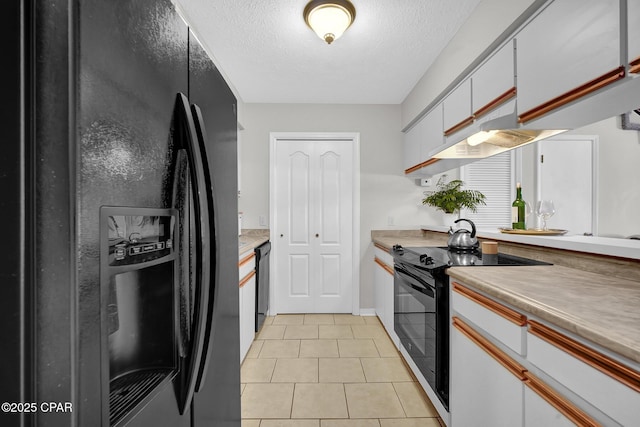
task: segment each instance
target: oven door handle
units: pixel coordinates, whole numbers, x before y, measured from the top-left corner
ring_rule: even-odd
[[[413,289],[430,297],[435,298],[434,288],[424,281],[417,277],[401,266],[397,264],[395,264],[394,268],[397,279],[401,281],[403,285],[411,287]]]

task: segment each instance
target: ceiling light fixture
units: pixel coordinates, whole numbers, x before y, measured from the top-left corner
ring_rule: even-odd
[[[356,14],[355,7],[347,0],[312,0],[305,7],[303,14],[306,23],[318,36],[329,44],[338,39],[353,22]]]

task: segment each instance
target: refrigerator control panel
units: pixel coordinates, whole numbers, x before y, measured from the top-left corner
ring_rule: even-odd
[[[173,254],[174,242],[173,235],[177,217],[166,210],[123,208],[123,212],[111,212],[114,214],[103,215],[104,223],[108,237],[108,265],[114,267],[147,262]],[[155,211],[160,214],[154,216]],[[107,208],[113,210],[117,208]],[[159,213],[169,213],[164,215]]]

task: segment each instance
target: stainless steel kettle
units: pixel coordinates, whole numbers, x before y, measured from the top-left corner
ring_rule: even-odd
[[[454,222],[467,221],[471,226],[471,231],[462,228],[455,231],[450,226],[448,242],[447,244],[450,249],[459,250],[471,250],[476,249],[479,245],[476,235],[476,228],[474,223],[470,220],[460,218]]]

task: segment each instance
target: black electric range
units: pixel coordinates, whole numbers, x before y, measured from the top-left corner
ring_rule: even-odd
[[[550,265],[540,261],[504,254],[482,254],[479,250],[467,251],[458,251],[443,247],[423,247],[405,248],[395,244],[391,252],[394,258],[394,329],[398,336],[403,347],[421,372],[427,382],[448,411],[449,375],[449,281],[445,270],[450,267]]]

